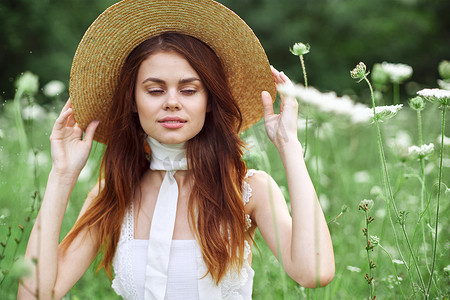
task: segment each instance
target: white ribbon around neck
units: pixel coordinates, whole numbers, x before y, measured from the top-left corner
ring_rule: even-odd
[[[147,257],[145,288],[145,299],[158,300],[164,299],[166,292],[168,275],[169,257],[173,235],[177,207],[178,195],[178,186],[174,177],[176,170],[187,170],[187,164],[185,143],[173,145],[165,145],[150,137],[146,137],[151,149],[151,154],[150,169],[155,170],[165,170],[166,172],[159,191],[151,224]]]
[[[161,300],[165,299],[167,285],[169,260],[175,222],[178,198],[178,186],[173,174],[178,170],[187,170],[187,164],[185,143],[173,145],[162,144],[150,137],[146,137],[151,150],[150,170],[165,170],[166,173],[160,188],[152,219],[147,256],[144,300]],[[222,299],[220,287],[215,284],[212,279],[210,274],[207,274],[207,269],[203,259],[200,247],[196,243],[199,300],[217,300]]]

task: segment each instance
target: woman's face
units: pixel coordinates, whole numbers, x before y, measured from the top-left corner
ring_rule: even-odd
[[[139,69],[135,86],[135,100],[141,126],[149,136],[165,144],[177,144],[187,141],[197,135],[203,127],[207,110],[207,92],[197,73],[183,56],[173,51],[160,51],[151,55],[143,61]]]

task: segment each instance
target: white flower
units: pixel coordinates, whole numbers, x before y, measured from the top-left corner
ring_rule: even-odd
[[[450,158],[444,158],[443,161],[443,167],[450,168]],[[447,188],[447,191],[450,192],[450,188]]]
[[[79,181],[84,182],[88,181],[92,176],[94,172],[94,167],[91,162],[90,164],[88,161],[80,173],[79,177],[78,178]]]
[[[386,210],[383,208],[379,208],[381,209],[376,210],[375,215],[376,217],[381,219],[385,217],[386,213]]]
[[[438,79],[437,82],[440,88],[446,90],[450,90],[450,80],[444,80]]]
[[[16,80],[15,85],[17,89],[22,90],[24,94],[31,95],[37,94],[39,86],[38,77],[38,76],[34,74],[29,71],[26,71]]]
[[[403,104],[397,104],[399,105],[383,106],[376,106],[375,109],[375,114],[377,119],[380,120],[388,119],[394,117],[403,106]],[[373,108],[366,108],[366,113],[370,118],[374,118]]]
[[[412,143],[411,137],[410,136],[408,132],[402,130],[398,130],[395,134],[395,136],[391,138],[387,139],[387,144],[392,150],[395,154],[402,158],[406,158],[408,155],[408,148]]]
[[[47,166],[51,163],[50,158],[45,152],[40,152],[42,151],[37,152],[29,151],[28,154],[28,159],[27,161],[30,166],[37,166],[41,167],[43,166]]]
[[[53,80],[49,82],[43,87],[43,93],[48,97],[53,97],[57,96],[62,93],[65,89],[65,86],[63,82],[57,80]]]
[[[324,212],[326,212],[328,209],[330,205],[330,202],[328,198],[325,194],[320,194],[319,199],[320,204]]]
[[[370,181],[370,174],[366,171],[360,171],[355,173],[354,173],[353,177],[355,182],[360,183],[365,183]]]
[[[361,269],[357,267],[353,266],[349,266],[345,267],[348,268],[346,269],[352,272],[357,272],[357,273],[361,272]]]
[[[400,83],[408,79],[412,76],[413,70],[411,66],[405,64],[401,64],[401,63],[396,64],[385,62],[384,61],[381,65],[383,69],[389,76],[391,81],[396,83]]]
[[[365,104],[356,103],[348,96],[339,97],[333,92],[323,93],[312,87],[307,88],[302,85],[279,85],[278,88],[281,94],[292,96],[297,98],[302,102],[313,106],[322,112],[334,114],[348,117],[353,123],[367,122],[371,119],[363,112],[368,108]]]
[[[447,265],[446,268],[445,266],[443,270],[448,273],[450,273],[450,265]]]
[[[297,125],[300,130],[303,130],[307,127],[305,126],[311,127],[313,124],[312,120],[310,118],[307,123],[306,120],[306,119],[299,117],[297,121]]]
[[[402,278],[400,277],[396,277],[392,275],[388,275],[388,276],[381,279],[381,281],[387,282],[387,286],[391,289],[393,289],[395,285],[399,285],[402,280]]]
[[[46,111],[39,105],[38,104],[34,104],[24,108],[22,111],[22,115],[25,120],[41,120],[45,119],[46,115]]]
[[[380,240],[378,236],[372,236],[371,234],[370,239],[372,244],[374,245],[378,245]]]
[[[376,196],[381,196],[383,195],[383,191],[381,187],[379,186],[373,186],[370,191],[370,194]]]
[[[423,89],[417,92],[417,94],[423,97],[427,100],[431,102],[434,102],[443,105],[449,105],[450,101],[450,91],[441,89],[433,88],[435,89]]]
[[[444,140],[443,142],[444,146],[449,146],[450,144],[450,138],[444,135]],[[441,143],[441,136],[440,134],[437,138],[437,142],[440,143]]]
[[[434,150],[434,144],[431,143],[427,145],[426,144],[419,146],[421,147],[416,146],[412,146],[408,148],[408,156],[415,159],[420,158],[424,158],[430,155]]]
[[[391,261],[395,264],[403,265],[404,263],[402,260],[394,259]]]

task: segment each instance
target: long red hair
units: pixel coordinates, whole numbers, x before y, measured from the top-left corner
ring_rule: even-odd
[[[201,247],[204,261],[210,274],[217,285],[229,268],[240,268],[243,262],[244,242],[246,237],[244,208],[241,187],[247,169],[241,158],[243,144],[238,134],[242,119],[240,110],[231,92],[222,66],[219,59],[209,47],[198,39],[178,33],[165,33],[156,37],[146,40],[131,52],[122,68],[118,87],[112,102],[107,120],[106,148],[103,158],[99,178],[103,180],[104,184],[92,204],[76,223],[62,243],[65,249],[86,226],[98,231],[98,250],[104,253],[99,268],[104,267],[108,275],[111,276],[111,264],[121,232],[121,222],[129,205],[133,198],[135,188],[140,186],[142,176],[149,166],[143,144],[146,136],[140,125],[137,113],[135,111],[134,92],[135,82],[140,65],[148,56],[158,51],[175,51],[184,56],[197,73],[208,92],[208,100],[209,110],[206,114],[205,123],[199,134],[187,142],[188,169],[192,172],[194,182],[189,199],[188,212],[190,225]]]

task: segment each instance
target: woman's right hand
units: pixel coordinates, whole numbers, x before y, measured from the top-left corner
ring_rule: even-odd
[[[85,165],[89,155],[92,144],[95,131],[100,121],[92,121],[86,129],[85,135],[83,140],[83,132],[76,122],[72,111],[70,99],[69,99],[63,108],[59,116],[56,120],[50,137],[51,145],[52,169],[61,175],[78,176]]]

